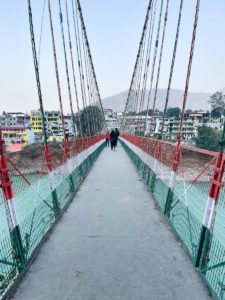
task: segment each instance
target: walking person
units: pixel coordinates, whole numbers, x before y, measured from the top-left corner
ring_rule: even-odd
[[[114,150],[115,151],[116,144],[117,138],[117,134],[114,129],[113,129],[110,134],[110,140],[111,146],[111,150]]]
[[[108,130],[105,135],[105,139],[106,147],[108,147],[109,146],[110,134]]]
[[[117,128],[115,129],[116,139],[116,145],[117,147],[118,139],[120,134]]]

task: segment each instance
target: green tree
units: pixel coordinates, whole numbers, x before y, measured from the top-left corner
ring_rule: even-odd
[[[138,114],[134,111],[129,111],[131,112],[128,112],[124,115],[129,116],[134,116]]]
[[[218,112],[220,112],[220,116],[225,115],[225,94],[224,96],[222,92],[217,92],[213,94],[210,98],[209,102],[211,106],[213,112],[216,108],[218,114]]]
[[[156,114],[158,114],[159,116],[163,116],[163,111],[161,111],[157,109],[155,110]]]
[[[146,116],[147,114],[147,110],[144,110],[139,113],[137,114],[139,115]],[[153,114],[153,110],[152,109],[148,109],[148,116],[152,116]]]
[[[214,118],[221,118],[222,114],[221,113],[221,109],[219,108],[214,108],[211,112],[211,117]]]
[[[189,118],[190,114],[194,113],[193,112],[191,109],[187,109],[185,112],[184,116],[185,118]]]
[[[167,109],[166,116],[167,118],[176,117],[174,118],[179,118],[181,113],[181,109],[178,107],[173,107],[175,108],[170,107]]]
[[[103,129],[104,125],[104,116],[102,111],[99,107],[95,106],[89,106],[87,107],[81,111],[81,118],[83,135],[86,136],[99,134]]]
[[[198,128],[198,134],[197,138],[195,138],[196,147],[199,148],[214,151],[219,151],[220,149],[219,143],[221,135],[221,132],[210,127],[204,125],[199,127]]]
[[[184,112],[188,115],[189,115],[193,113],[194,112],[190,109],[188,109]]]

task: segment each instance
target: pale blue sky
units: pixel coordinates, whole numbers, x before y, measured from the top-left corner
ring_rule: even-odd
[[[121,92],[128,89],[130,82],[147,7],[149,0],[81,0],[82,7],[98,81],[102,98]],[[0,112],[4,110],[9,111],[16,110],[27,111],[38,108],[38,102],[31,50],[26,0],[0,0],[0,36],[1,40],[0,57]],[[211,92],[225,87],[225,41],[224,37],[225,19],[225,0],[214,1],[210,0],[202,0],[196,46],[195,56],[193,64],[193,74],[190,85],[190,91]],[[44,101],[46,109],[58,108],[55,78],[47,10],[46,9],[43,35],[41,61],[40,67]],[[187,65],[196,0],[184,0],[184,9],[177,60],[172,86],[183,90]],[[169,68],[177,19],[178,8],[180,0],[170,0],[168,25],[162,71],[159,87],[163,88],[167,86]],[[60,71],[63,90],[63,95],[66,111],[69,111],[68,99],[66,87],[63,56],[59,31],[58,8],[58,0],[52,0],[57,47],[60,64]],[[38,42],[40,30],[41,14],[43,0],[32,0],[36,38]]]

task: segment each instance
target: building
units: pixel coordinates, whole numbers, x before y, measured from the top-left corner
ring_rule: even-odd
[[[184,140],[188,140],[192,139],[197,136],[197,129],[200,124],[199,122],[196,122],[191,119],[188,119],[183,121],[182,132],[182,139]],[[169,119],[168,121],[167,130],[165,137],[173,140],[176,140],[180,125],[180,120],[173,119]]]
[[[64,117],[65,130],[66,132],[69,136],[74,136],[74,126],[75,128],[75,136],[79,135],[78,134],[78,132],[76,124],[73,124],[72,118],[70,114],[69,114],[65,116]]]
[[[20,112],[6,112],[4,111],[0,117],[0,126],[29,126],[30,124],[30,116],[27,114]]]
[[[23,146],[34,143],[35,141],[34,131],[31,127],[23,126],[1,126],[2,134],[2,136],[4,140],[6,145],[13,144],[19,144]]]
[[[31,144],[35,142],[34,130],[31,128],[30,123],[30,116],[27,114],[20,112],[6,112],[4,111],[0,116],[0,125],[2,133],[3,138],[5,142],[8,151],[18,151],[22,149],[25,145]]]
[[[104,114],[106,123],[109,130],[113,128],[119,128],[122,120],[123,118],[123,113],[121,112],[114,112],[113,109],[111,109],[107,108],[109,109],[104,109]]]
[[[45,111],[45,118],[47,129],[47,131],[52,131],[54,134],[58,134],[59,127],[58,125],[61,121],[60,112],[58,111]],[[42,119],[40,110],[32,110],[31,112],[30,119],[30,123],[35,133],[42,133]]]
[[[113,109],[107,108],[108,109],[104,109],[104,113],[105,117],[106,120],[113,119],[114,118],[114,114]]]
[[[59,140],[57,141],[63,140],[64,133],[62,123],[61,113],[58,111],[45,111],[46,130],[50,141],[55,140],[53,139]],[[33,128],[36,135],[37,139],[42,139],[43,134],[42,131],[42,119],[41,115],[40,110],[32,110],[31,113],[30,119],[30,123]],[[74,136],[74,132],[73,125],[71,115],[67,115],[65,116],[64,117],[65,128],[66,134],[67,132],[69,136]],[[75,136],[77,133],[77,129],[75,124]]]
[[[193,122],[202,124],[206,124],[210,122],[210,112],[198,112],[194,113],[190,113],[188,117],[189,120],[190,118]]]
[[[220,129],[222,128],[222,124],[218,122],[209,122],[208,115],[205,119],[204,114],[195,113],[190,115],[190,118],[186,119],[184,119],[182,129],[182,140],[187,141],[193,140],[198,134],[198,127],[203,126],[203,125],[211,127],[215,129]],[[164,136],[166,139],[175,140],[177,139],[177,135],[179,131],[180,123],[180,119],[170,118],[165,120],[164,127]],[[161,132],[162,124],[162,119],[158,119],[156,123],[155,129],[154,133],[157,134]]]

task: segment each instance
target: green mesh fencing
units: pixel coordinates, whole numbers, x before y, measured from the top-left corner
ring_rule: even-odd
[[[14,185],[13,187],[15,194],[15,201],[19,218],[19,225],[22,241],[25,260],[25,266],[18,265],[15,261],[15,255],[13,251],[10,235],[8,230],[4,207],[3,195],[1,190],[1,208],[0,212],[1,220],[0,253],[0,298],[7,294],[19,274],[29,263],[41,245],[46,235],[69,204],[97,158],[103,149],[105,145],[102,141],[94,150],[87,153],[85,158],[78,163],[76,168],[70,173],[63,172],[63,163],[56,162],[62,169],[56,169],[55,176],[55,191],[58,201],[60,210],[60,214],[56,216],[53,208],[51,191],[49,187],[49,181],[47,172],[42,172],[41,178],[38,173],[38,164],[36,163],[37,172],[34,172],[34,168],[32,165],[32,174],[29,174],[27,166],[24,161],[17,161],[23,168],[23,172],[32,184],[33,188],[29,187],[16,173],[13,168],[10,172],[12,176]],[[34,189],[38,189],[39,186],[39,194],[35,195]],[[39,154],[39,164],[41,164],[41,159]],[[19,183],[22,182],[22,188]]]
[[[184,196],[183,189],[184,182],[177,178],[173,191],[173,199],[169,214],[165,213],[165,207],[169,189],[169,182],[168,178],[161,176],[151,168],[141,157],[141,156],[130,147],[128,143],[121,139],[120,141],[123,147],[135,165],[137,169],[148,189],[164,214],[166,219],[170,225],[172,230],[183,246],[194,265],[195,264],[202,227],[202,223],[205,205],[209,190],[209,181],[208,183],[200,177],[200,180],[190,188],[186,188],[185,198]],[[217,299],[225,300],[225,212],[225,189],[224,186],[220,195],[214,229],[210,235],[209,243],[204,246],[205,255],[200,268],[196,269],[199,273],[211,291],[212,295]],[[212,170],[208,171],[207,177]],[[189,205],[185,204],[186,201]]]

